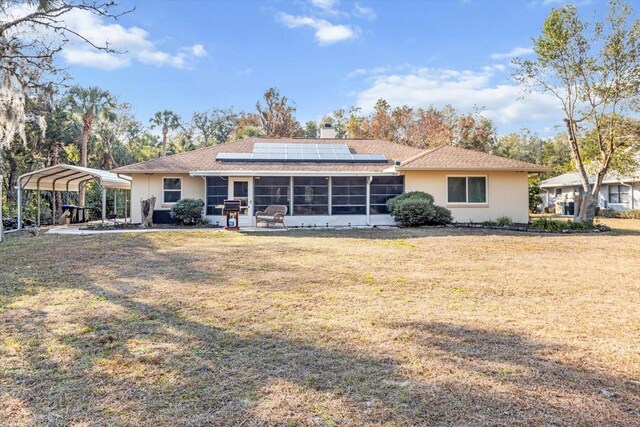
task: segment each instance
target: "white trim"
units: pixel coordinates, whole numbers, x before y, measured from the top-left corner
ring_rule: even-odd
[[[177,202],[166,202],[165,199],[165,191],[170,191],[175,192],[179,190],[173,189],[165,189],[164,183],[165,179],[178,179],[180,182],[180,196],[178,200],[182,200],[182,196],[183,186],[182,177],[170,176],[163,176],[162,179],[162,201],[161,205],[173,205]]]
[[[459,205],[480,206],[489,205],[489,184],[487,175],[446,175],[446,183],[445,181],[446,189],[446,205]],[[455,202],[449,201],[448,184],[448,178],[466,178],[466,202]],[[481,177],[485,178],[485,202],[468,202],[469,198],[469,191],[468,178],[472,177]]]
[[[216,170],[214,171],[193,171],[189,172],[189,176],[234,176],[241,177],[264,176],[323,176],[321,177],[336,176],[395,176],[401,174],[389,172],[366,172],[362,171],[354,172],[330,171],[266,171],[253,170],[249,171],[245,170],[238,170],[234,171],[230,170],[226,171],[222,170]]]

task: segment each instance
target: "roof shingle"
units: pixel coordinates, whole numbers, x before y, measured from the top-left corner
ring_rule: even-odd
[[[266,138],[252,137],[241,140],[204,148],[116,168],[112,172],[129,174],[140,173],[160,173],[164,172],[185,173],[200,171],[276,171],[280,172],[311,171],[362,172],[381,172],[399,162],[398,170],[498,170],[540,172],[547,170],[542,166],[452,146],[441,146],[427,150],[382,140],[356,139],[312,139],[290,138]],[[389,162],[377,163],[268,162],[247,162],[219,161],[215,158],[220,152],[252,153],[255,142],[268,143],[300,143],[317,144],[342,143],[347,145],[354,154],[384,154]]]
[[[444,145],[430,149],[402,162],[398,169],[401,170],[479,170],[512,171],[543,172],[547,170],[544,166],[494,155],[478,151],[470,150],[448,145]]]

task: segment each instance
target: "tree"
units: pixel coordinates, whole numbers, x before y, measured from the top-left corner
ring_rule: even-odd
[[[50,96],[53,92],[53,86],[66,79],[66,71],[54,60],[66,44],[72,41],[82,43],[104,53],[117,53],[106,44],[100,45],[90,40],[81,33],[68,27],[66,17],[70,14],[80,11],[85,12],[109,19],[115,19],[131,11],[117,12],[113,11],[118,5],[112,1],[76,0],[0,0],[0,14],[3,18],[0,25],[0,148],[8,146],[12,141],[14,135],[19,135],[24,142],[25,137],[24,128],[26,120],[25,109],[27,98],[47,92]]]
[[[317,122],[315,121],[307,121],[305,124],[304,133],[304,137],[307,138],[318,138],[320,133],[320,129]]]
[[[170,130],[176,130],[182,127],[180,116],[172,111],[168,110],[164,110],[155,113],[154,117],[150,119],[151,128],[160,127],[162,134],[162,157],[166,156],[167,148],[167,137]]]
[[[610,2],[609,11],[602,21],[591,23],[581,19],[575,6],[569,5],[553,10],[544,22],[541,35],[533,40],[535,58],[530,60],[518,58],[514,61],[517,69],[515,77],[526,89],[554,95],[561,105],[567,130],[567,138],[575,167],[579,173],[584,194],[577,208],[576,222],[593,223],[599,190],[617,151],[629,146],[630,140],[619,124],[622,117],[631,115],[638,107],[640,98],[640,19],[632,19],[633,12],[630,6],[618,0]],[[598,155],[588,165],[581,141],[581,129],[591,126]],[[593,183],[589,182],[588,168],[594,170],[595,178]]]
[[[113,111],[116,107],[116,100],[109,92],[96,86],[85,88],[78,86],[74,86],[67,93],[66,103],[72,116],[76,118],[76,121],[81,123],[81,134],[80,166],[84,167],[88,167],[88,143],[96,117],[97,118],[110,121],[116,119]],[[85,199],[85,190],[83,186],[79,191],[79,204],[84,207]]]
[[[264,107],[259,100],[256,105],[261,128],[268,137],[298,137],[303,135],[304,131],[299,123],[295,118],[296,105],[289,105],[289,99],[285,96],[281,96],[277,88],[272,87],[265,91],[263,96],[265,104]]]
[[[543,164],[543,151],[544,141],[536,134],[527,129],[523,129],[518,133],[511,133],[500,137],[494,150],[495,154],[500,156],[532,163]]]
[[[239,120],[239,115],[234,112],[232,108],[226,109],[213,109],[209,112],[194,112],[192,119],[192,127],[199,132],[202,139],[202,145],[207,146],[214,144],[221,144],[227,142],[237,125]]]

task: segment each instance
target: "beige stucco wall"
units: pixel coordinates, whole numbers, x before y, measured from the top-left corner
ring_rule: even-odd
[[[514,222],[525,223],[529,221],[528,202],[528,175],[524,172],[487,172],[443,171],[405,171],[405,185],[406,191],[423,191],[432,194],[436,204],[447,207],[451,211],[456,222],[478,222],[494,220],[501,216],[509,216]],[[488,203],[477,206],[472,205],[448,204],[446,199],[447,191],[447,176],[487,176],[488,186]]]
[[[140,201],[148,198],[152,196],[156,196],[156,202],[155,209],[159,210],[172,208],[170,204],[162,204],[162,178],[167,177],[182,178],[182,193],[181,198],[192,198],[205,200],[205,180],[201,177],[192,177],[187,174],[168,174],[153,174],[149,175],[143,174],[132,174],[132,183],[131,198],[132,204],[131,209],[132,223],[141,223],[141,210]]]

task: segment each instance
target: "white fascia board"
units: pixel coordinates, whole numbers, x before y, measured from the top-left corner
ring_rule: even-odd
[[[263,176],[330,176],[382,176],[397,175],[396,171],[374,171],[370,172],[362,171],[354,172],[332,171],[249,171],[243,170],[237,171],[231,170],[219,171],[193,171],[189,172],[189,176],[236,176],[240,177]]]

